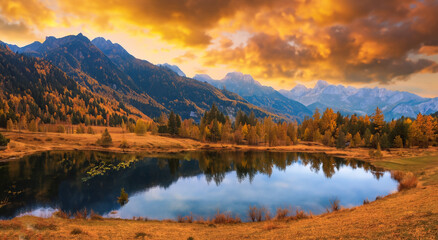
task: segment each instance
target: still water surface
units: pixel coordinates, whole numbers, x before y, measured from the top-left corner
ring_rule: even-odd
[[[364,199],[374,200],[377,196],[386,195],[397,189],[397,182],[391,178],[389,173],[377,169],[365,162],[331,157],[324,154],[257,152],[200,152],[152,157],[137,155],[82,151],[72,152],[47,152],[0,164],[0,218],[9,218],[25,213],[44,216],[49,215],[56,209],[72,212],[86,208],[105,216],[127,218],[142,216],[154,219],[174,219],[191,213],[195,216],[212,217],[218,209],[238,214],[243,220],[247,220],[247,211],[249,206],[263,206],[274,212],[277,207],[295,207],[317,214],[323,212],[331,200],[338,198],[343,206],[350,207],[362,204]],[[129,195],[129,202],[122,206],[116,201],[122,187]]]

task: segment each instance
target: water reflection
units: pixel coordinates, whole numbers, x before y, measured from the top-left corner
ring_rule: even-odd
[[[147,157],[140,155],[93,152],[76,151],[72,152],[49,152],[26,157],[20,160],[0,164],[0,201],[6,202],[0,209],[0,217],[9,218],[27,211],[36,211],[41,208],[60,208],[65,211],[74,212],[83,208],[92,209],[101,214],[107,214],[113,210],[119,210],[119,216],[126,218],[134,216],[145,216],[161,219],[192,213],[203,216],[211,216],[217,208],[238,212],[243,215],[249,205],[264,205],[273,208],[283,205],[295,205],[314,212],[322,211],[324,205],[329,197],[338,196],[344,205],[358,205],[364,199],[388,193],[396,188],[396,184],[387,174],[365,162],[353,160],[346,160],[321,154],[270,152],[201,152],[155,157]],[[117,199],[121,188],[125,188],[130,197],[128,204],[120,209]]]

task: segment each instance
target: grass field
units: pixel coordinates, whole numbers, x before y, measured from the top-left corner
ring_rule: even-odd
[[[390,151],[383,160],[369,160],[376,166],[391,170],[396,170],[414,173],[420,180],[419,185],[415,188],[392,194],[364,205],[331,213],[311,217],[306,219],[285,221],[273,220],[264,222],[252,223],[223,224],[205,223],[180,223],[173,221],[144,221],[113,219],[93,220],[51,218],[45,219],[29,216],[21,217],[6,221],[0,221],[0,239],[185,239],[310,239],[438,239],[438,156],[434,148],[426,151],[420,150]],[[170,146],[177,141],[201,149],[204,145],[193,140],[175,139],[171,142],[164,137],[157,137]],[[333,153],[348,156],[348,152],[341,152],[331,149]],[[32,145],[31,141],[27,143],[24,136],[23,144]],[[146,141],[140,138],[130,141]],[[156,141],[155,135],[149,141]],[[412,156],[421,153],[417,158]],[[90,138],[89,143],[96,140]],[[400,155],[406,157],[396,157]],[[83,143],[86,147],[87,142]]]

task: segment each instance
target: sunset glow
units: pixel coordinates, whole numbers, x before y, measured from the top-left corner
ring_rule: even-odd
[[[434,90],[438,88],[437,74],[438,46],[438,2],[433,0],[376,0],[368,1],[294,0],[290,1],[280,0],[267,1],[259,0],[243,0],[239,1],[223,0],[117,0],[110,1],[102,0],[0,0],[0,32],[3,41],[23,46],[35,41],[43,41],[46,36],[60,37],[81,32],[90,39],[101,36],[120,44],[136,57],[147,60],[155,64],[167,62],[178,65],[190,78],[198,73],[205,73],[217,79],[223,78],[228,71],[239,71],[251,75],[262,83],[278,89],[289,89],[299,83],[311,86],[319,79],[355,86],[377,86],[397,90],[406,90],[428,97],[436,97]]]

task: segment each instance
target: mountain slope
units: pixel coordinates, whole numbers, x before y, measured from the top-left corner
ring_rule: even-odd
[[[345,114],[371,115],[377,106],[382,109],[386,119],[395,119],[403,116],[408,117],[416,117],[417,113],[430,114],[438,110],[438,98],[431,99],[427,98],[423,98],[417,95],[407,92],[393,91],[382,88],[359,88],[347,87],[340,85],[331,85],[324,81],[318,81],[314,88],[308,88],[302,85],[298,85],[289,91],[280,89],[280,93],[289,98],[302,103],[313,111],[317,108],[323,110],[328,107]]]
[[[225,90],[220,90],[206,83],[203,83],[193,79],[180,76],[171,70],[167,68],[156,66],[147,61],[138,59],[129,54],[117,44],[107,41],[102,38],[97,38],[92,41],[104,54],[126,74],[130,77],[139,88],[165,107],[166,109],[174,111],[179,114],[184,118],[193,117],[198,120],[205,110],[209,109],[214,102],[219,109],[229,115],[234,115],[240,109],[248,113],[253,110],[257,117],[263,117],[271,115],[277,119],[282,118],[278,116],[251,104],[242,98]]]
[[[214,80],[207,75],[197,75],[193,78],[202,82],[206,82],[218,88],[234,92],[241,96],[249,102],[255,105],[284,116],[290,119],[303,120],[305,116],[308,116],[312,114],[304,105],[296,101],[287,98],[275,90],[271,87],[263,86],[249,75],[245,75],[241,73],[234,72],[232,73],[228,73],[224,79],[220,80]]]
[[[109,100],[95,95],[80,85],[62,71],[48,62],[43,60],[19,54],[13,53],[5,44],[0,44],[0,112],[6,114],[8,119],[18,122],[20,117],[25,115],[29,118],[34,119],[39,118],[43,122],[47,123],[55,121],[65,122],[70,121],[74,124],[85,123],[86,119],[91,122],[97,124],[104,124],[107,119],[111,119],[113,124],[119,124],[122,118],[112,119],[115,115],[124,116],[125,122],[131,114],[131,110],[114,100]]]
[[[148,116],[158,116],[163,112],[169,111],[139,88],[130,77],[126,74],[117,66],[99,49],[87,38],[81,34],[75,36],[72,35],[61,38],[47,37],[43,43],[34,43],[17,50],[24,54],[42,58],[47,60],[62,70],[79,83],[92,91],[108,98],[112,98],[125,104],[133,106]]]

